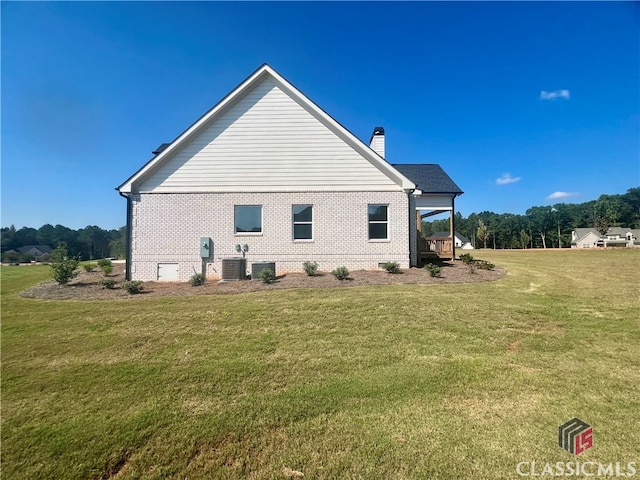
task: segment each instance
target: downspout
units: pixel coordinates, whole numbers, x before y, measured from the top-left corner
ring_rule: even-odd
[[[118,191],[119,195],[127,200],[126,228],[125,260],[125,280],[130,282],[131,278],[131,243],[132,245],[131,233],[132,202],[130,196]]]

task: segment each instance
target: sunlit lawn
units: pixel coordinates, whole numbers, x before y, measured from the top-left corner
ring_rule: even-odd
[[[389,286],[307,290],[284,290],[238,295],[147,298],[86,302],[30,300],[16,293],[48,277],[47,267],[2,267],[2,478],[285,478],[285,468],[303,472],[306,479],[362,478],[451,479],[518,478],[515,467],[521,461],[551,462],[576,460],[557,446],[557,426],[576,416],[594,426],[594,447],[580,456],[579,461],[620,462],[639,461],[640,363],[640,251],[475,251],[473,255],[507,268],[509,274],[497,282],[460,285]]]

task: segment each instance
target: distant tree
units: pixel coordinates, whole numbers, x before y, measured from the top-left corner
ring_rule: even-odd
[[[520,230],[519,238],[519,242],[520,246],[522,249],[526,249],[528,244],[531,240],[531,236],[523,229]]]
[[[547,233],[552,225],[551,209],[548,207],[532,207],[525,211],[532,227],[540,236],[543,248],[547,249],[546,240]]]
[[[56,234],[55,228],[49,224],[45,224],[38,229],[36,237],[37,240],[37,244],[49,246],[53,248],[58,244],[58,240]]]
[[[477,237],[483,242],[485,250],[487,247],[487,241],[490,235],[490,234],[486,226],[483,221],[484,220],[479,220],[478,223],[477,233]]]
[[[110,256],[116,258],[125,258],[126,252],[126,245],[127,241],[126,234],[126,227],[122,227],[118,230],[113,230],[109,232],[111,240],[110,239],[109,246]]]

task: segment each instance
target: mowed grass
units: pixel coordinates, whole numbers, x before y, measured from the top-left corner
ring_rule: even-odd
[[[186,478],[193,479],[234,478],[274,479],[302,471],[307,479],[454,479],[518,478],[516,464],[523,461],[550,462],[577,460],[557,446],[557,426],[576,416],[594,426],[594,447],[577,458],[581,462],[626,462],[639,460],[640,364],[640,251],[475,251],[473,255],[507,268],[509,274],[497,282],[456,285],[377,286],[335,289],[283,290],[239,295],[148,298],[142,296],[116,301],[48,301],[19,298],[16,293],[48,276],[47,267],[2,267],[2,473],[4,478]]]

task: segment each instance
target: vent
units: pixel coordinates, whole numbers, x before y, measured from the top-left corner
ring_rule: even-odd
[[[241,257],[235,257],[231,258],[222,259],[222,281],[233,281],[242,280],[246,279],[246,259]]]
[[[276,266],[275,262],[259,261],[261,262],[256,262],[252,263],[251,268],[251,280],[260,280],[259,275],[260,271],[264,269],[270,269],[276,275]]]

